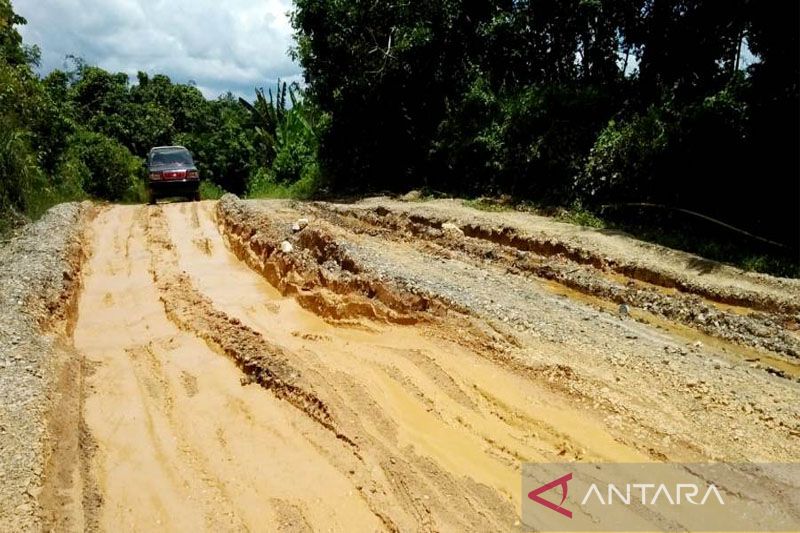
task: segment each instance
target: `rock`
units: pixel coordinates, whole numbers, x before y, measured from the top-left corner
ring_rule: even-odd
[[[401,200],[404,201],[418,201],[422,199],[422,195],[421,191],[417,190],[412,190],[405,194],[406,195],[401,196]]]
[[[445,235],[453,237],[460,238],[464,237],[464,233],[459,227],[452,223],[447,222],[447,223],[442,224],[442,230]]]
[[[302,229],[303,229],[309,225],[309,220],[306,218],[300,218],[299,220],[298,218],[297,225]]]
[[[294,223],[291,228],[294,233],[296,233],[300,231],[302,229],[298,223]]]
[[[287,254],[292,253],[294,249],[292,244],[291,243],[287,241],[283,241],[281,244],[280,248],[282,253]]]
[[[629,315],[629,309],[627,305],[628,304],[622,303],[619,307],[619,315],[622,317],[628,317]]]

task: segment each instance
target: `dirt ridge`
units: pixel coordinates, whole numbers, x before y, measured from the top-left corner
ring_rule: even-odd
[[[446,314],[448,307],[429,295],[410,293],[362,270],[344,247],[338,243],[323,223],[294,232],[291,228],[292,221],[265,217],[262,211],[253,209],[233,195],[227,195],[218,202],[216,210],[218,221],[231,248],[241,260],[260,273],[285,296],[294,296],[307,309],[333,320],[347,320],[360,317],[392,323],[410,325],[429,318]],[[283,241],[291,242],[295,250],[290,254],[282,253],[280,246]]]
[[[551,230],[568,225],[521,213],[494,213],[472,212],[469,220],[455,213],[452,203],[434,202],[429,210],[425,204],[404,204],[381,199],[369,199],[352,206],[343,206],[321,202],[314,204],[319,208],[367,220],[400,231],[411,231],[424,236],[427,229],[441,230],[445,223],[456,225],[466,236],[504,246],[523,252],[531,252],[544,257],[560,256],[580,265],[589,265],[640,281],[696,295],[723,304],[747,307],[757,310],[790,315],[800,313],[800,282],[775,278],[761,274],[747,274],[727,266],[689,254],[637,241],[619,232],[605,232],[612,236],[635,242],[640,249],[699,263],[710,269],[720,269],[734,276],[746,276],[763,286],[765,290],[736,289],[677,275],[674,271],[656,265],[641,258],[634,261],[617,256],[610,250],[599,251],[595,246],[587,245],[577,238],[569,242],[556,231],[535,233],[516,227],[515,223],[525,216],[533,221],[546,220],[547,228]],[[569,229],[574,232],[596,233],[604,237],[608,236],[590,228]],[[435,208],[448,207],[444,214],[435,212]]]
[[[509,227],[488,228],[474,224],[460,225],[461,234],[443,230],[444,219],[389,209],[381,205],[373,208],[316,203],[310,212],[339,226],[347,227],[354,231],[378,234],[390,240],[406,240],[411,236],[432,244],[432,253],[446,257],[452,252],[465,254],[477,263],[489,262],[505,266],[511,271],[520,272],[557,283],[569,289],[618,305],[622,304],[699,330],[706,334],[741,345],[774,352],[795,360],[800,357],[800,337],[789,332],[789,328],[798,326],[798,318],[783,312],[767,312],[741,308],[732,311],[714,304],[723,298],[709,301],[692,292],[681,292],[674,282],[652,283],[652,276],[638,276],[649,282],[636,282],[637,277],[621,282],[616,279],[626,269],[616,270],[603,258],[555,240],[535,239],[536,245]]]

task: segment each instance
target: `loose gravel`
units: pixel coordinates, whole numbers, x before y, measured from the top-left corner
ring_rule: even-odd
[[[61,360],[66,349],[59,340],[61,332],[69,328],[70,316],[77,293],[80,263],[82,223],[90,208],[88,204],[69,203],[56,206],[37,222],[21,228],[0,247],[0,481],[0,531],[27,531],[41,528],[37,501],[42,489],[49,443],[46,419],[52,404],[57,371],[56,361]]]

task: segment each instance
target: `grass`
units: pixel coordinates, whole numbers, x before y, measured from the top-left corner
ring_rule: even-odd
[[[226,191],[216,184],[210,181],[206,180],[201,180],[199,188],[200,196],[202,200],[217,200],[221,198],[226,192]]]
[[[546,206],[528,201],[514,202],[507,198],[496,199],[484,197],[461,201],[464,206],[487,212],[510,212],[514,211],[525,212],[551,217],[563,222],[595,228],[607,228],[607,222],[577,202],[568,207],[560,207]]]
[[[562,212],[555,217],[560,221],[582,226],[600,229],[608,228],[607,222],[596,215],[596,214],[585,208],[578,202],[574,202],[569,208],[561,210]]]
[[[315,196],[319,190],[319,186],[316,180],[309,176],[290,184],[277,183],[268,179],[263,179],[252,182],[247,197],[253,199],[286,199],[307,200]]]
[[[470,199],[462,201],[462,205],[478,210],[488,212],[508,212],[517,210],[514,205],[509,204],[502,201],[484,197],[482,197],[475,199]]]
[[[132,184],[120,202],[124,204],[136,204],[147,203],[148,199],[148,192],[147,185],[144,179],[139,178],[134,180]]]
[[[88,199],[88,195],[77,185],[66,183],[68,184],[54,185],[48,184],[40,188],[25,193],[26,215],[33,221],[38,220],[48,210],[52,207],[61,203],[81,201]]]

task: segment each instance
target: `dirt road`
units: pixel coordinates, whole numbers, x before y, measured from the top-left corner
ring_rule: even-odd
[[[506,244],[492,243],[494,257],[474,249],[482,240],[445,226],[423,238],[349,208],[269,202],[248,204],[232,199],[219,202],[104,207],[86,230],[88,252],[73,335],[74,348],[83,360],[81,447],[71,475],[62,475],[47,492],[62,495],[51,521],[70,529],[133,530],[373,531],[388,530],[502,531],[519,528],[520,466],[522,462],[747,459],[798,461],[800,412],[797,360],[789,352],[798,338],[779,325],[786,342],[771,351],[758,343],[771,334],[756,312],[750,337],[692,328],[656,312],[620,318],[614,298],[595,297],[543,276],[533,277],[503,262]],[[730,313],[731,303],[694,302]],[[769,314],[774,324],[792,314]],[[293,250],[280,249],[285,238]]]

